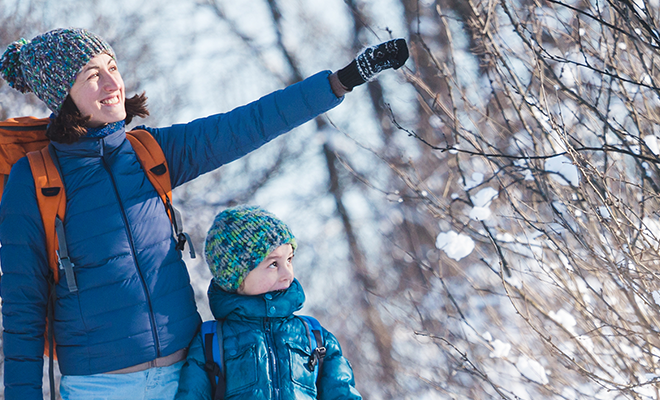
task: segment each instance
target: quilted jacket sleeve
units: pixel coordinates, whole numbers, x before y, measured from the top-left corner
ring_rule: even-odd
[[[326,351],[321,372],[321,375],[317,384],[318,400],[347,399],[363,399],[355,387],[353,371],[349,361],[342,355],[342,351],[339,343],[335,336],[323,328]]]
[[[225,113],[214,115],[187,123],[159,129],[141,127],[150,131],[160,143],[169,164],[173,188],[243,156],[282,134],[308,121],[338,105],[344,98],[337,98],[332,91],[328,78],[330,71],[324,71],[281,90],[276,91],[246,105]]]
[[[2,268],[1,291],[2,297],[4,369],[4,381],[5,399],[35,400],[43,398],[42,391],[44,336],[48,287],[48,268],[46,259],[44,231],[36,201],[34,183],[27,160],[23,158],[13,167],[0,204],[0,260]]]
[[[205,360],[201,331],[195,337],[191,343],[188,352],[187,360],[182,368],[179,383],[179,387],[175,399],[178,400],[211,400],[211,385],[204,368]]]

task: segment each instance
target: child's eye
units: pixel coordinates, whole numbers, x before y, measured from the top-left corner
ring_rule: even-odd
[[[277,268],[277,262],[274,262],[272,263],[267,267],[270,268]]]

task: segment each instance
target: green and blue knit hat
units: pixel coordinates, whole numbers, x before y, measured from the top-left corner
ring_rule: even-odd
[[[75,81],[77,75],[90,60],[97,55],[106,53],[115,59],[115,53],[108,43],[98,36],[83,29],[68,28],[51,30],[34,38],[30,41],[22,38],[9,45],[0,59],[0,73],[10,86],[23,93],[32,92],[57,116],[62,105]]]
[[[217,215],[208,233],[205,246],[206,260],[213,275],[214,282],[227,292],[236,292],[248,274],[276,248],[285,244],[291,244],[294,250],[297,246],[295,238],[287,225],[271,213],[255,206],[240,206],[227,209]]]

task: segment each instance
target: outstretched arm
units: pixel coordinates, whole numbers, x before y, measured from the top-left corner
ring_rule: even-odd
[[[143,127],[151,132],[160,143],[169,164],[173,188],[178,186],[200,175],[241,157],[280,135],[331,109],[340,103],[343,95],[357,86],[366,82],[382,71],[390,68],[399,69],[408,58],[408,49],[404,39],[395,39],[367,49],[345,67],[334,73],[324,71],[286,88],[267,95],[256,101],[228,112],[165,128],[156,129]]]

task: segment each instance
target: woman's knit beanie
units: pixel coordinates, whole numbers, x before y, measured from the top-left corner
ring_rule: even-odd
[[[291,244],[294,251],[297,246],[295,239],[288,226],[274,215],[258,207],[252,206],[240,206],[227,209],[217,215],[207,235],[205,247],[206,260],[213,275],[214,282],[227,292],[236,292],[248,274],[276,248],[285,244]]]
[[[97,55],[105,53],[115,58],[115,53],[108,43],[98,36],[83,29],[68,28],[51,30],[34,38],[30,41],[22,38],[14,43],[10,44],[0,59],[0,73],[10,86],[23,93],[32,92],[47,105],[56,116],[76,79],[77,75],[90,60]]]

